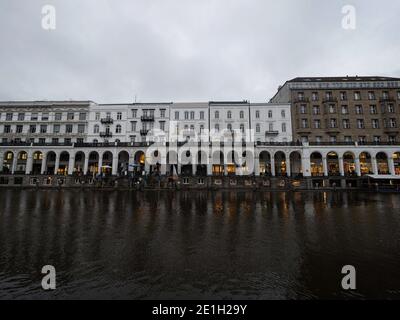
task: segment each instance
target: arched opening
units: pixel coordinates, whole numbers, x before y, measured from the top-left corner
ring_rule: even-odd
[[[167,154],[166,160],[167,164],[167,175],[174,175],[178,173],[178,166],[177,168],[178,161],[178,157],[176,152],[174,151],[169,151]]]
[[[89,174],[93,175],[97,175],[95,174],[99,173],[99,155],[96,151],[92,151],[89,155],[88,160],[88,166]]]
[[[272,174],[271,167],[271,158],[270,153],[266,151],[262,151],[259,156],[259,163],[260,175],[266,176],[270,176]]]
[[[238,155],[235,151],[231,150],[233,151],[228,152],[227,157],[227,169],[228,175],[234,175],[236,174],[236,170],[239,166],[239,159]]]
[[[126,151],[121,151],[118,155],[118,166],[117,171],[118,175],[126,175],[128,174],[129,166],[129,153]]]
[[[105,175],[110,175],[112,174],[112,170],[113,154],[109,151],[107,151],[103,153],[102,158],[102,163],[101,172]]]
[[[85,156],[84,152],[80,151],[76,153],[75,157],[74,170],[74,174],[82,175],[83,173],[85,160]]]
[[[56,152],[51,151],[47,153],[46,158],[46,166],[45,173],[49,175],[51,175],[55,174]]]
[[[388,162],[388,157],[385,152],[381,152],[376,155],[377,167],[379,176],[380,175],[386,175],[390,173]]]
[[[208,157],[205,151],[198,151],[197,156],[197,166],[196,175],[202,176],[206,176],[207,174],[207,169]]]
[[[367,152],[362,152],[359,157],[360,163],[360,167],[361,175],[371,174],[373,173],[372,160],[371,155]]]
[[[324,171],[322,155],[318,152],[313,152],[310,157],[311,175],[319,177],[320,176],[324,176]]]
[[[63,151],[60,155],[59,163],[59,167],[57,173],[57,174],[61,175],[65,175],[68,174],[69,159],[70,157],[69,153],[65,151]]]
[[[350,152],[346,152],[343,156],[343,160],[344,172],[345,176],[355,176],[356,174],[355,158],[354,154]]]
[[[303,175],[302,174],[302,163],[301,156],[299,152],[295,151],[290,154],[290,168],[291,176],[295,176],[294,177]]]
[[[41,174],[41,171],[43,159],[43,153],[39,151],[35,151],[37,152],[34,152],[32,162],[33,160],[32,167],[32,172],[34,175]]]
[[[192,155],[190,151],[188,150],[184,151],[183,151],[181,155],[181,174],[184,175],[188,176],[193,174],[192,169]]]
[[[242,152],[242,156],[241,163],[238,164],[238,167],[240,167],[241,171],[240,170],[241,175],[249,175],[254,173],[254,156],[251,150],[246,150]]]
[[[327,161],[328,175],[331,176],[340,176],[339,162],[339,158],[337,153],[335,152],[329,152],[327,155]]]
[[[3,165],[3,173],[11,173],[12,171],[13,162],[14,158],[14,153],[10,151],[8,151],[4,154]]]
[[[224,155],[222,151],[215,151],[213,154],[213,164],[212,171],[213,175],[224,175]]]
[[[161,164],[162,160],[161,153],[159,150],[153,150],[151,154],[147,154],[148,158],[147,159],[150,165],[149,166],[150,174],[154,173],[159,174],[161,173]]]
[[[20,174],[25,174],[26,170],[27,160],[27,156],[28,158],[27,152],[23,151],[22,151],[18,153],[17,157],[17,161],[15,171],[15,173]]]
[[[274,156],[275,168],[275,175],[278,176],[285,176],[287,172],[287,169],[286,164],[287,166],[286,159],[286,155],[281,151],[277,151]]]
[[[400,175],[400,152],[397,152],[393,154],[393,158],[395,173],[396,175]]]
[[[145,153],[142,151],[137,151],[134,156],[134,162],[133,167],[134,165],[134,172],[137,174],[142,174],[143,171],[144,173],[145,167]]]

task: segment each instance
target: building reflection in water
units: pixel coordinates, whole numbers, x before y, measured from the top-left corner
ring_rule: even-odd
[[[336,282],[340,265],[354,262],[367,282],[360,290],[361,295],[398,297],[400,285],[399,236],[400,219],[399,215],[400,201],[397,195],[327,192],[290,192],[210,191],[152,192],[111,191],[81,192],[73,190],[4,190],[0,195],[0,290],[0,297],[80,298],[260,298],[336,297],[343,295]],[[57,270],[59,289],[51,294],[40,290],[41,266],[53,264]],[[372,279],[379,268],[380,286]]]

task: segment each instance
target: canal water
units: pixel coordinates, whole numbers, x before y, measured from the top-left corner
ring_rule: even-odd
[[[303,192],[200,191],[172,192],[45,190],[3,190],[0,194],[0,299],[84,299],[289,299],[338,298],[400,298],[400,196],[391,194]],[[52,264],[57,270],[57,290],[49,292],[41,289],[41,267]],[[353,265],[356,269],[357,291],[347,292],[341,289],[341,270],[344,265]]]

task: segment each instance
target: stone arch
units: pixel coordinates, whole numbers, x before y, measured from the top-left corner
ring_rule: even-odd
[[[85,161],[86,157],[85,153],[82,151],[78,151],[75,155],[74,165],[73,172],[77,174],[82,174],[84,170]]]
[[[15,157],[14,152],[13,152],[9,150],[4,153],[3,164],[3,173],[11,173],[13,168],[12,169],[13,165],[14,157]]]
[[[23,150],[17,153],[17,160],[16,164],[15,173],[21,174],[25,174],[26,170],[28,155],[29,154],[25,151]]]
[[[384,152],[378,152],[376,155],[376,159],[378,174],[382,175],[386,175],[390,173],[389,166],[388,155]]]
[[[113,154],[112,152],[107,150],[108,151],[103,152],[102,157],[102,165],[100,169],[102,173],[106,175],[110,175],[112,174],[113,158]]]
[[[356,173],[355,154],[352,152],[348,151],[343,153],[343,163],[344,175],[347,176],[354,176],[358,173]]]
[[[400,175],[400,151],[396,152],[394,152],[392,156],[393,160],[395,173],[396,175]]]
[[[141,150],[139,150],[135,152],[134,157],[134,165],[133,163],[134,168],[134,172],[137,173],[141,174],[145,169],[145,165],[146,159],[145,152]]]
[[[324,169],[323,158],[321,153],[316,151],[317,152],[313,152],[310,156],[310,163],[311,175],[314,176],[324,176]]]
[[[224,175],[224,156],[223,152],[219,150],[220,151],[214,151],[212,155],[212,171],[213,175]]]
[[[117,171],[118,175],[125,175],[128,173],[129,169],[129,153],[125,150],[123,150],[118,153],[118,160]]]
[[[338,153],[334,151],[331,151],[327,153],[326,158],[328,172],[328,176],[340,176],[340,172],[339,157]]]
[[[262,151],[259,156],[259,163],[260,175],[264,175],[269,176],[272,174],[271,167],[271,156],[269,152],[267,151]]]
[[[368,174],[373,174],[372,158],[370,153],[364,151],[359,154],[360,168],[361,174],[362,176]]]
[[[100,172],[99,167],[99,161],[100,157],[98,152],[96,151],[91,151],[88,155],[88,170],[91,175],[94,175]]]
[[[65,151],[62,151],[59,156],[59,165],[58,169],[57,174],[65,175],[68,174],[68,170],[69,164],[70,156],[69,152]]]
[[[57,155],[54,151],[50,151],[46,153],[46,158],[45,173],[49,175],[52,175],[56,173],[55,170],[56,161]]]
[[[292,152],[291,152],[289,157],[290,161],[290,172],[292,176],[298,176],[302,174],[302,159],[301,155],[299,151],[294,151]]]
[[[278,176],[285,176],[287,172],[287,164],[286,157],[285,153],[281,151],[277,151],[274,155],[275,169],[275,175]]]
[[[36,175],[37,174],[41,174],[42,167],[44,156],[44,154],[40,151],[36,151],[33,153],[32,160],[32,173]]]

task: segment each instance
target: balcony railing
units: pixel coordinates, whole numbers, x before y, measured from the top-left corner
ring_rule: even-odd
[[[140,133],[141,136],[145,136],[149,133],[150,129],[142,129],[141,128]]]
[[[148,121],[152,122],[150,121],[155,121],[154,115],[145,115],[141,116],[141,121]]]
[[[323,99],[323,103],[337,103],[338,101],[339,100],[335,97],[326,97]]]
[[[274,130],[276,131],[266,131],[265,134],[266,136],[277,135],[279,134],[279,131],[278,131]]]
[[[107,118],[102,118],[101,121],[102,124],[113,124],[113,119],[109,117],[105,117]]]
[[[112,137],[112,133],[110,132],[100,132],[100,137]]]

